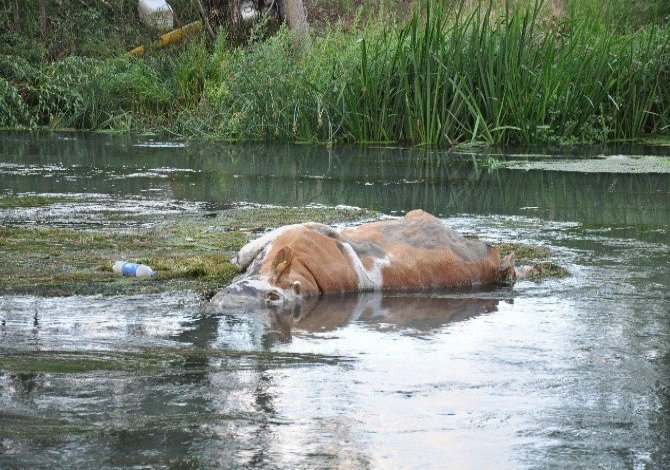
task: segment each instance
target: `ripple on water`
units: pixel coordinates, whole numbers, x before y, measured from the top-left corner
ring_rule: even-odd
[[[45,164],[2,162],[0,172],[8,194],[50,190],[69,197],[91,192],[80,200],[61,200],[29,207],[0,210],[1,224],[116,224],[118,220],[143,221],[205,210],[201,199],[230,205],[242,201],[304,207],[308,203],[345,203],[400,214],[418,205],[453,216],[447,223],[492,242],[511,241],[546,246],[551,259],[568,268],[568,278],[520,282],[512,289],[429,296],[361,296],[305,305],[299,316],[274,316],[265,311],[214,311],[189,292],[130,296],[0,297],[0,467],[189,467],[350,468],[384,467],[433,468],[447,463],[454,467],[617,467],[667,467],[670,447],[670,300],[668,292],[667,185],[663,175],[592,175],[584,179],[560,172],[474,172],[419,156],[388,154],[378,160],[358,148],[354,159],[337,149],[328,155],[254,148],[253,157],[217,146],[211,159],[187,153],[196,143],[170,150],[168,145],[143,140],[104,141],[111,150],[109,161],[70,157],[72,141]]]
[[[34,195],[16,196],[17,207],[0,207],[0,224],[11,226],[49,226],[63,228],[127,227],[138,226],[146,227],[164,221],[166,216],[172,216],[203,213],[212,207],[207,203],[165,199],[152,199],[139,197],[125,198],[103,194],[39,194],[44,201],[34,207],[21,207],[21,197],[30,198]],[[61,198],[66,198],[68,202],[62,202]],[[53,198],[53,203],[48,202]]]

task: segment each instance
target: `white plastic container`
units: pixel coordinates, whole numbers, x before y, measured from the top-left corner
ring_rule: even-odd
[[[148,277],[153,277],[155,273],[152,268],[146,265],[123,261],[116,261],[113,265],[113,272],[124,276],[133,277],[143,278]]]
[[[138,5],[138,12],[140,20],[148,26],[157,30],[162,31],[172,30],[174,21],[172,8],[165,0],[139,0]]]
[[[255,21],[259,18],[260,14],[252,0],[242,0],[240,3],[240,13],[241,19],[245,22],[251,22]]]

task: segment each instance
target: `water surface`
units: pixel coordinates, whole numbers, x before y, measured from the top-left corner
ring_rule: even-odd
[[[662,468],[670,465],[670,176],[666,174],[587,174],[559,171],[494,169],[496,160],[561,158],[554,149],[529,149],[511,154],[416,150],[247,145],[241,146],[100,135],[0,133],[0,200],[54,198],[31,204],[0,204],[0,225],[49,225],[91,229],[152,224],[170,217],[215,215],[221,209],[251,204],[298,206],[346,204],[397,214],[419,207],[442,216],[450,225],[493,242],[514,241],[547,246],[552,259],[570,270],[569,278],[520,282],[513,288],[413,296],[368,295],[320,300],[290,314],[271,315],[263,311],[216,311],[190,292],[114,297],[92,296],[48,297],[4,295],[0,301],[0,467],[127,467],[138,466],[307,468],[550,467]],[[668,155],[667,147],[575,148],[572,159],[600,155]]]

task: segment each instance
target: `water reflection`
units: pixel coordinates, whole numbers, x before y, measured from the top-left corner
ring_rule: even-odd
[[[517,241],[547,246],[554,260],[569,268],[570,278],[518,283],[512,291],[460,292],[428,297],[369,295],[327,298],[304,304],[300,311],[279,315],[263,311],[210,312],[192,293],[106,297],[101,296],[49,298],[0,295],[0,468],[134,467],[236,468],[408,468],[509,466],[666,468],[670,463],[670,298],[668,294],[670,179],[667,175],[588,175],[535,171],[495,171],[485,165],[487,156],[426,150],[296,147],[188,142],[175,147],[141,137],[10,133],[0,135],[0,198],[22,193],[62,194],[72,198],[20,217],[0,204],[0,223],[51,223],[50,214],[69,223],[82,222],[80,211],[61,216],[57,211],[85,206],[104,224],[132,212],[143,220],[153,211],[196,212],[248,201],[289,205],[346,203],[396,213],[416,207],[450,216],[450,225],[495,241]],[[610,148],[589,153],[626,153],[626,149]],[[655,153],[663,150],[639,148],[634,153]]]
[[[657,435],[664,436],[664,440],[658,444],[658,450],[649,459],[649,463],[657,463],[659,467],[670,468],[670,433],[668,432],[670,429],[670,383],[662,378],[670,377],[670,350],[660,359],[661,364],[659,378],[656,385],[660,399],[659,409],[655,417],[653,425]],[[670,337],[670,323],[669,321],[666,330],[668,337]]]
[[[496,159],[537,158],[536,149],[513,153],[496,151],[466,152],[423,149],[396,149],[349,147],[330,149],[314,146],[264,145],[260,144],[238,145],[192,141],[181,146],[147,146],[147,138],[92,135],[63,138],[57,134],[11,133],[0,136],[0,194],[46,193],[63,194],[94,194],[105,197],[104,204],[109,204],[110,197],[138,197],[151,200],[169,200],[178,209],[191,210],[178,201],[207,202],[211,207],[220,208],[243,202],[295,206],[310,204],[338,205],[345,204],[369,208],[389,213],[421,208],[442,216],[464,213],[521,215],[546,219],[604,225],[657,227],[664,221],[670,220],[670,210],[666,202],[670,197],[670,179],[660,174],[586,174],[551,171],[494,170],[486,163]],[[608,147],[574,147],[574,153],[589,156],[630,152],[649,154],[664,153],[663,148],[612,146]],[[555,157],[550,149],[541,149],[545,158]]]
[[[364,293],[364,294],[344,296],[328,296],[317,299],[306,299],[302,305],[289,312],[269,311],[272,327],[278,334],[280,341],[290,342],[294,332],[305,333],[324,333],[333,331],[352,322],[381,331],[394,330],[417,336],[442,328],[448,323],[465,320],[476,316],[497,311],[499,300],[494,298],[470,298],[448,297],[437,295],[396,295],[376,293]]]

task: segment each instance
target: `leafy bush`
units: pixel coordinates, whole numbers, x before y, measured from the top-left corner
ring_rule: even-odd
[[[348,46],[341,34],[334,34],[318,39],[318,45],[309,46],[301,43],[289,30],[282,28],[277,34],[266,41],[253,44],[248,50],[238,48],[232,51],[219,51],[220,75],[223,79],[219,82],[209,82],[205,94],[215,108],[226,117],[220,130],[229,137],[253,139],[266,138],[297,140],[328,139],[339,124],[332,122],[334,84],[339,78],[340,69],[338,62],[346,60]]]
[[[137,0],[119,0],[111,1],[89,0],[69,0],[45,1],[46,19],[46,29],[42,36],[37,0],[20,0],[19,5],[19,22],[15,22],[13,6],[14,1],[0,2],[0,54],[10,54],[23,57],[35,63],[58,60],[70,56],[80,56],[103,58],[121,54],[139,44],[147,44],[156,35],[139,21],[137,13]],[[170,3],[177,15],[178,26],[199,19],[189,0],[171,0]]]
[[[97,64],[95,60],[70,57],[46,67],[40,73],[33,89],[37,101],[36,106],[38,123],[48,124],[52,127],[84,127],[84,120],[89,102],[88,94]]]
[[[139,60],[121,59],[104,61],[96,72],[100,80],[99,84],[100,100],[109,111],[127,110],[135,112],[159,114],[172,106],[173,95],[156,69]]]
[[[249,45],[231,48],[222,34],[211,52],[200,37],[168,50],[150,50],[146,57],[91,58],[71,57],[51,63],[31,63],[18,57],[0,56],[2,123],[6,128],[24,125],[129,130],[161,129],[186,135],[212,134],[229,139],[265,139],[315,141],[399,142],[426,145],[453,145],[472,141],[499,144],[627,139],[670,130],[670,25],[659,21],[642,27],[609,27],[614,9],[603,9],[599,2],[565,1],[565,11],[551,16],[544,1],[462,1],[455,3],[429,1],[404,24],[372,23],[329,30],[320,36],[300,37],[283,28],[266,40],[260,40],[267,25],[261,23],[251,32]],[[610,0],[610,4],[631,5],[634,0]]]
[[[15,128],[24,125],[31,125],[32,123],[28,109],[19,93],[18,89],[5,79],[0,76],[0,128]]]

